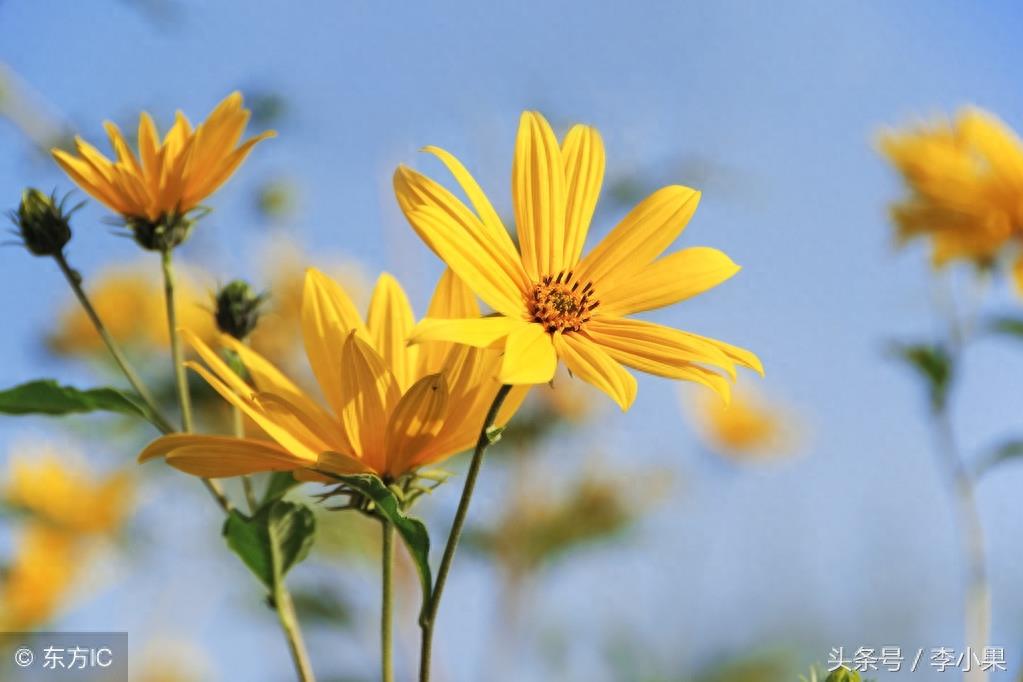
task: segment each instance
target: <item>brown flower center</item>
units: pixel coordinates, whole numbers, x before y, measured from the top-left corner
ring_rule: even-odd
[[[555,276],[549,275],[544,277],[541,282],[534,285],[531,296],[527,301],[529,312],[533,320],[543,325],[548,333],[579,331],[590,318],[592,311],[599,305],[590,282],[583,283],[573,277],[573,273],[564,271]]]

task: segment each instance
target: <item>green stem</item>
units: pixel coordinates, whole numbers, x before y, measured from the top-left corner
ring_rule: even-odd
[[[183,433],[190,433],[192,429],[191,403],[177,322],[175,299],[175,281],[172,260],[172,252],[169,247],[161,251],[161,260],[164,284],[166,311],[174,374],[181,413],[182,427]],[[204,484],[219,505],[226,513],[233,507],[219,484],[210,478],[201,478]]]
[[[937,437],[942,458],[952,485],[955,502],[954,512],[957,520],[962,550],[966,564],[966,587],[964,609],[964,643],[974,652],[982,652],[989,644],[991,598],[985,551],[985,537],[975,493],[975,483],[960,454],[951,418],[946,405],[935,412]],[[977,682],[987,679],[986,673],[974,665],[964,678],[968,682]]]
[[[512,387],[508,385],[501,385],[489,409],[479,434],[463,489],[438,571],[431,598],[420,619],[421,636],[420,668],[419,682],[429,682],[432,653],[432,642],[439,605],[450,569],[465,522],[473,493],[486,449],[492,442],[489,432],[495,423],[500,409]]]
[[[278,580],[273,593],[275,610],[287,641],[299,682],[315,682],[315,677],[312,670],[291,597],[282,580]]]
[[[394,553],[393,526],[389,521],[381,520],[382,528],[382,597],[381,620],[381,668],[382,682],[393,682],[392,641],[393,599],[393,557]]]
[[[258,508],[258,502],[251,477],[248,475],[242,475],[241,480],[244,493],[250,513],[254,514]],[[244,416],[241,410],[234,404],[232,407],[233,427],[233,431],[236,438],[244,438]]]
[[[80,277],[76,271],[70,267],[63,253],[56,253],[54,258],[76,296],[79,302],[93,326],[105,344],[112,357],[135,391],[145,403],[155,421],[155,425],[165,434],[173,432],[174,428],[161,412],[154,398],[106,328],[81,285]]]

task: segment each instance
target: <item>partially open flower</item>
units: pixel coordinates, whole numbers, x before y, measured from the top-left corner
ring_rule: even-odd
[[[77,156],[58,149],[51,150],[55,160],[75,183],[92,196],[123,217],[138,243],[147,249],[162,250],[175,247],[186,239],[192,226],[191,213],[233,175],[256,143],[274,135],[274,131],[267,131],[238,145],[251,114],[244,108],[241,93],[235,92],[224,99],[202,124],[193,130],[187,118],[179,111],[173,126],[161,143],[155,124],[147,112],[141,115],[138,130],[138,155],[130,148],[118,127],[110,121],[104,124],[116,157],[113,162],[79,136],[75,140]]]
[[[264,431],[269,440],[186,434],[167,435],[151,443],[139,456],[140,462],[163,455],[169,464],[189,473],[214,479],[263,471],[293,471],[298,478],[329,481],[329,474],[371,473],[392,481],[472,447],[500,384],[496,378],[501,357],[496,350],[470,348],[447,343],[407,345],[415,319],[405,293],[394,278],[384,273],[378,280],[365,322],[339,284],[312,268],[307,273],[302,305],[302,324],[308,359],[328,405],[321,405],[254,350],[225,334],[221,344],[238,355],[253,383],[246,383],[218,354],[186,329],[185,337],[206,365],[188,363],[226,400],[240,409]],[[450,271],[439,282],[428,313],[439,319],[480,315],[473,295]],[[513,390],[498,415],[497,426],[505,424],[524,398],[527,388]]]

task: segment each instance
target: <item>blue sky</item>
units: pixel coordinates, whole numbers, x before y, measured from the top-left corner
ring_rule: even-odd
[[[415,150],[437,143],[460,156],[507,215],[511,152],[519,111],[537,107],[561,127],[578,120],[598,126],[605,139],[611,175],[638,173],[645,185],[693,184],[704,191],[701,206],[679,244],[720,247],[745,268],[736,278],[707,295],[652,317],[758,351],[768,371],[762,389],[798,410],[812,434],[798,459],[756,470],[722,469],[697,448],[669,382],[641,377],[639,400],[627,416],[608,409],[602,432],[582,437],[601,444],[614,467],[670,465],[682,483],[625,551],[599,553],[556,570],[541,587],[535,621],[574,623],[592,649],[610,618],[635,629],[675,669],[760,647],[792,643],[822,661],[831,645],[942,646],[959,642],[959,598],[955,530],[941,476],[935,471],[919,386],[883,356],[887,339],[928,336],[939,329],[921,251],[893,254],[884,206],[899,187],[871,145],[879,126],[976,103],[1023,127],[1023,96],[1017,82],[1019,9],[1011,3],[636,3],[632,5],[520,2],[501,7],[472,3],[182,3],[178,22],[160,29],[127,2],[45,3],[0,1],[1,60],[91,139],[104,118],[131,119],[144,107],[166,122],[177,107],[199,120],[229,90],[255,88],[282,92],[290,108],[277,139],[258,147],[241,174],[211,201],[217,210],[185,255],[224,278],[249,273],[266,231],[246,203],[254,181],[271,176],[287,177],[301,187],[299,211],[289,228],[313,251],[359,258],[371,272],[388,269],[409,285],[420,311],[440,266],[403,221],[390,194],[390,174],[399,162],[440,174],[440,168]],[[0,308],[5,315],[0,383],[9,384],[58,371],[39,348],[39,331],[65,294],[54,268],[15,249],[0,250]],[[955,406],[957,427],[968,450],[1023,429],[1016,402],[1023,363],[1018,346],[985,340],[971,351]],[[980,485],[995,591],[994,644],[1013,649],[1023,642],[1018,488],[1023,470],[1009,466]],[[70,187],[50,163],[36,159],[16,129],[0,122],[0,195],[12,207],[24,185]],[[452,660],[458,643],[480,656],[478,629],[455,622],[488,588],[488,577],[468,563],[457,573],[442,622],[441,651]],[[71,256],[86,274],[118,260],[138,258],[133,243],[110,236],[94,204],[80,214]],[[114,598],[75,617],[94,627],[137,622],[139,615]],[[580,644],[570,679],[603,679],[598,658]],[[4,442],[47,428],[48,423],[4,421],[0,430]],[[213,575],[189,554],[173,560],[199,582]],[[606,231],[625,208],[610,206],[601,211],[594,233]],[[994,308],[1018,305],[1000,283],[991,294]],[[470,662],[451,667],[458,679],[472,679]],[[235,650],[246,645],[242,636],[219,635]],[[238,615],[228,612],[206,616],[222,626]],[[454,486],[437,505],[453,503]]]

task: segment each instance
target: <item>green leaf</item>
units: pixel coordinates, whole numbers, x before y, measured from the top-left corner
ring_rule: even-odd
[[[307,556],[313,542],[315,530],[315,515],[306,505],[279,500],[259,508],[256,514],[250,517],[233,509],[224,523],[223,532],[228,545],[242,560],[254,575],[273,593],[289,570]]]
[[[368,498],[375,504],[380,515],[392,523],[405,544],[414,562],[420,579],[423,596],[423,609],[428,605],[432,594],[432,577],[429,562],[429,554],[430,544],[428,532],[424,524],[418,519],[406,515],[401,509],[397,498],[392,490],[379,478],[373,475],[361,474],[335,477]]]
[[[996,466],[1010,460],[1017,459],[1023,456],[1023,439],[1010,439],[998,445],[979,458],[980,462],[976,469],[975,476],[980,476]]]
[[[952,381],[954,372],[953,361],[947,350],[941,345],[915,344],[896,344],[893,349],[895,357],[904,361],[918,373],[927,383],[931,407],[936,411],[944,408]]]
[[[986,326],[991,333],[1015,337],[1023,339],[1023,318],[1010,316],[1001,316],[990,319]]]
[[[25,383],[0,392],[0,414],[19,415],[33,414],[54,415],[100,411],[113,412],[133,416],[140,416],[152,422],[152,417],[139,398],[128,393],[107,387],[84,390],[80,390],[73,387],[59,385],[55,380],[47,379]]]
[[[270,475],[262,501],[261,506],[265,506],[270,503],[280,499],[289,491],[300,484],[294,477],[290,471],[282,471],[278,472],[274,472]]]

